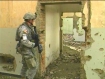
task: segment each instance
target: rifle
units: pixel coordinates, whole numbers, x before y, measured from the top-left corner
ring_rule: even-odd
[[[39,42],[39,40],[40,42],[39,37],[36,30],[36,26],[33,26],[34,28],[35,33],[34,34],[33,38],[35,43],[35,47],[39,46],[38,47],[38,50],[40,54],[43,50],[42,46]]]

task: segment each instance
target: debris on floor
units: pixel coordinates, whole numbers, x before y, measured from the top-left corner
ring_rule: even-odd
[[[60,57],[52,63],[47,67],[46,74],[44,79],[80,79],[80,69],[81,65],[80,60],[80,53],[78,51],[74,50],[71,49],[65,46],[63,48],[63,52],[61,56],[62,57]]]

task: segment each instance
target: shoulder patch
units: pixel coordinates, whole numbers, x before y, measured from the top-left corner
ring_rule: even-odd
[[[25,27],[27,26],[22,25],[24,26],[20,26],[22,27],[20,28],[23,33],[27,34],[28,32],[27,28]]]
[[[24,28],[23,33],[27,34],[29,32],[25,29]]]

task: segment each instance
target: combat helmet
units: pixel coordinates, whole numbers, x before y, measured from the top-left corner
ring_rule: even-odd
[[[27,13],[23,16],[23,19],[36,19],[36,18],[35,14],[29,12]]]

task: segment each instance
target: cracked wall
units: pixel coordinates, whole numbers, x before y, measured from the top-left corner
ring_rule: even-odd
[[[83,28],[86,32],[86,43],[85,41],[86,45],[84,46],[82,46],[79,48],[85,52],[81,54],[81,61],[85,70],[87,79],[104,79],[105,77],[105,55],[104,46],[105,48],[104,41],[105,43],[104,38],[105,40],[104,36],[105,37],[104,33],[105,17],[104,18],[105,13],[105,9],[103,9],[105,6],[105,5],[104,1],[93,1],[89,2],[90,1],[86,2],[84,6],[83,7],[83,15],[82,13],[83,19]],[[100,6],[97,8],[96,9],[96,5],[102,5]]]
[[[88,12],[87,13],[85,13],[86,11],[83,13],[87,14],[85,15],[85,17],[90,18],[90,23],[88,22],[89,23],[84,23],[88,25],[88,28],[89,26],[91,30],[87,29],[90,31],[86,34],[88,35],[87,37],[87,41],[89,37],[91,37],[93,39],[93,43],[92,40],[89,40],[88,42],[90,41],[90,45],[88,49],[86,50],[85,51],[84,57],[85,56],[91,56],[91,60],[85,62],[87,63],[84,64],[85,72],[86,70],[86,75],[87,79],[105,79],[105,64],[104,60],[105,62],[105,56],[104,58],[105,54],[105,50],[104,52],[105,43],[104,45],[105,39],[104,41],[105,34],[104,36],[104,31],[105,25],[104,27],[105,21],[105,16],[104,18],[105,8],[104,10],[105,5],[104,1],[91,1],[90,3],[90,10],[89,9],[89,7],[89,6],[86,6],[85,4],[84,10],[88,9],[90,13],[90,16],[86,16],[87,15]],[[101,6],[98,6],[96,9],[96,5],[99,5]],[[88,2],[87,4],[89,5]],[[91,28],[90,26],[91,24]],[[90,34],[91,32],[91,36]]]

